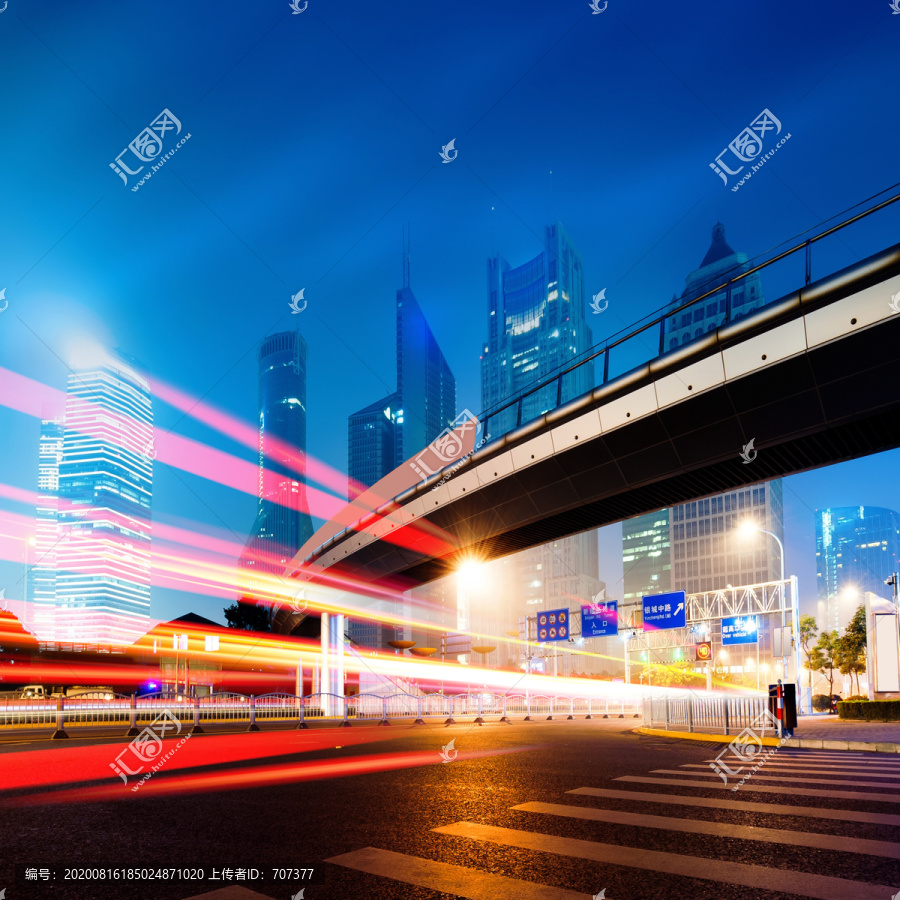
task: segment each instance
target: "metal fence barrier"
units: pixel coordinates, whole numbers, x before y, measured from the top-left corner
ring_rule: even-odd
[[[0,700],[0,732],[24,729],[55,729],[54,737],[67,737],[67,731],[94,726],[120,726],[133,736],[163,718],[201,733],[204,725],[246,724],[249,730],[259,730],[259,723],[290,724],[302,728],[315,721],[332,721],[349,726],[350,720],[386,724],[393,720],[411,720],[421,724],[427,719],[442,719],[446,722],[471,720],[475,722],[549,719],[637,717],[639,708],[631,704],[592,698],[521,694],[512,695],[487,692],[460,694],[364,694],[347,696],[325,693],[302,696],[280,693],[252,696],[224,693],[193,697],[170,692],[160,692],[139,697],[116,694],[111,699],[75,698]]]
[[[678,695],[679,696],[644,697],[642,723],[646,727],[689,732],[700,731],[709,731],[713,733],[736,734],[746,729],[762,732],[775,730],[768,709],[768,697],[764,695],[747,695],[728,697],[702,697]]]

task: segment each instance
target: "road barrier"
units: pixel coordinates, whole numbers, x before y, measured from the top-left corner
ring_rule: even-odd
[[[310,723],[328,721],[349,727],[351,721],[388,725],[393,720],[409,720],[422,725],[428,720],[488,722],[639,717],[638,706],[596,698],[482,692],[462,694],[361,694],[348,696],[325,693],[302,696],[277,692],[259,696],[225,693],[194,697],[172,692],[161,692],[138,697],[116,694],[111,699],[55,698],[0,701],[0,732],[24,729],[55,729],[54,737],[67,737],[69,732],[88,727],[119,725],[132,737],[164,717],[195,734],[203,731],[203,726],[241,724],[254,731],[264,724],[292,724],[301,729]]]
[[[771,722],[767,715],[768,705],[767,695],[755,695],[703,697],[687,695],[652,697],[644,697],[642,723],[646,727],[677,731],[719,733],[727,735],[740,732],[751,727],[757,731],[773,730]]]

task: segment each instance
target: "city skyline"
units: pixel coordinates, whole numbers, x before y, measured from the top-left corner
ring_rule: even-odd
[[[7,64],[27,83],[52,85],[52,90],[10,98],[10,130],[30,140],[9,139],[2,149],[11,233],[0,254],[6,309],[0,317],[0,365],[58,390],[67,375],[68,345],[85,334],[128,350],[155,381],[177,386],[191,399],[179,407],[157,396],[155,428],[216,446],[248,463],[249,472],[230,483],[155,464],[154,521],[176,527],[195,522],[213,538],[241,542],[256,511],[255,452],[186,412],[195,401],[251,425],[256,405],[255,348],[266,335],[299,323],[309,347],[309,454],[343,471],[346,457],[346,416],[395,388],[394,307],[403,227],[411,228],[411,274],[420,303],[458,381],[458,407],[478,409],[484,292],[484,260],[499,251],[517,262],[542,252],[546,222],[562,221],[583,255],[586,295],[605,291],[606,311],[588,314],[597,343],[666,304],[717,221],[751,259],[892,185],[892,153],[900,125],[875,111],[892,97],[883,73],[893,56],[891,14],[849,18],[837,0],[817,4],[812,42],[805,13],[764,4],[741,26],[740,45],[768,48],[777,62],[747,78],[747,68],[726,44],[705,40],[702,26],[721,16],[711,1],[684,9],[612,8],[594,17],[586,3],[550,7],[528,1],[479,11],[480,28],[471,29],[471,8],[443,11],[436,45],[415,40],[432,15],[409,2],[383,9],[315,9],[272,25],[262,7],[219,18],[188,7],[151,22],[129,8],[112,22],[100,6],[61,11],[35,7],[24,19],[6,15],[0,36]],[[799,571],[803,596],[814,595],[814,510],[832,505],[878,504],[900,509],[900,496],[883,499],[899,457],[895,453],[785,480],[787,568]],[[109,168],[110,160],[165,109],[175,116],[190,140],[135,193]],[[766,108],[792,139],[735,193],[709,165]],[[41,403],[1,408],[2,463],[10,489],[34,491]],[[11,598],[21,594],[24,528],[16,524],[30,506],[7,498],[3,506],[13,518],[0,563],[0,583]],[[189,609],[220,620],[223,598],[187,594],[168,584],[153,590],[163,620]],[[600,535],[601,573],[613,595],[621,578],[621,528]],[[837,266],[880,248],[879,232],[863,224],[863,238],[827,243]],[[166,44],[175,63],[149,82],[133,62],[152,45]],[[293,61],[300,55],[317,78],[297,113]],[[777,297],[803,281],[802,265],[766,281],[767,298]],[[460,77],[455,60],[493,59],[476,77]],[[57,157],[60,116],[73,135],[64,166]],[[564,141],[534,110],[551,111],[569,123]],[[454,137],[458,157],[444,163],[440,151]],[[307,307],[295,314],[289,302],[302,288]],[[867,134],[866,166],[859,165],[859,133]],[[844,111],[841,129],[829,125],[836,104]],[[602,86],[613,76],[627,89],[611,93]],[[211,38],[201,48],[190,38],[199,31]]]

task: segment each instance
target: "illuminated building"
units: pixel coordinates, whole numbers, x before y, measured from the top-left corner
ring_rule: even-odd
[[[58,464],[58,494],[55,597],[48,633],[37,632],[40,640],[75,645],[129,644],[147,630],[150,604],[150,567],[152,468],[151,452],[153,436],[150,386],[131,364],[107,354],[100,363],[69,375],[68,381],[61,457]],[[48,442],[42,441],[42,462],[49,463],[46,478],[48,493],[52,483],[52,457],[56,450],[52,434],[47,430]],[[45,620],[50,593],[34,596],[36,622]]]
[[[883,582],[900,567],[900,514],[890,509],[867,506],[822,509],[816,512],[816,556],[819,629],[828,631],[844,629],[863,600],[865,591],[890,599],[894,590]]]
[[[307,410],[306,400],[307,344],[297,330],[271,335],[263,340],[258,351],[259,462],[257,515],[239,562],[240,599],[250,602],[259,601],[261,593],[259,574],[281,575],[292,558],[313,533],[307,502],[305,474]]]

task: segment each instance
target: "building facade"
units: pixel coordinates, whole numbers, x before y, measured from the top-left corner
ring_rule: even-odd
[[[348,495],[351,500],[424,448],[456,418],[456,381],[419,304],[409,286],[408,265],[404,265],[404,286],[396,293],[396,391],[352,414],[348,420]]]
[[[881,597],[891,598],[893,588],[884,585],[884,581],[900,567],[900,514],[890,509],[866,506],[822,509],[816,512],[816,543],[818,624],[821,630],[842,630],[852,617],[857,607],[864,602],[864,592],[870,591]]]
[[[33,577],[35,626],[41,641],[79,646],[132,644],[149,626],[153,426],[150,386],[131,363],[107,354],[102,363],[69,376],[60,453],[58,426],[48,422],[41,430],[41,501],[36,538],[43,545],[54,537],[53,484],[56,480],[55,525],[55,553],[41,558],[41,565],[52,561],[55,573]]]
[[[560,223],[546,227],[544,249],[538,256],[515,268],[498,254],[487,260],[487,337],[482,345],[481,368],[482,410],[495,409],[536,382],[549,377],[590,350],[594,338],[585,318],[584,262],[581,255]],[[510,596],[494,595],[505,620],[502,624],[491,608],[470,602],[472,630],[490,633],[496,630],[498,639],[517,629],[518,617],[535,615],[539,610],[565,607],[574,610],[591,601],[605,585],[600,581],[596,530],[589,531],[528,549],[484,568],[499,573],[489,580],[506,585]],[[558,397],[556,384],[537,391],[524,400],[520,425],[593,388],[593,366],[588,363],[567,376]],[[490,418],[491,437],[497,437],[517,427],[518,414],[515,408]],[[587,663],[562,654],[556,668],[560,675]]]
[[[308,347],[298,331],[290,331],[271,335],[263,340],[258,351],[258,397],[259,419],[258,470],[258,506],[257,515],[239,562],[239,596],[242,601],[267,604],[280,594],[275,586],[267,583],[267,576],[280,576],[298,551],[313,534],[306,493],[306,447],[307,411],[306,392]]]

